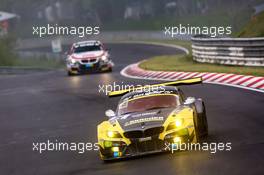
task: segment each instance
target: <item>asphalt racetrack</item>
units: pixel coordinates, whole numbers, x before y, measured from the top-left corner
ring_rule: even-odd
[[[202,84],[204,85],[182,86],[186,96],[202,97],[206,103],[209,128],[208,142],[232,142],[232,151],[219,151],[214,154],[207,151],[191,151],[154,155],[110,163],[103,163],[100,159],[97,151],[87,151],[82,154],[72,151],[48,151],[41,153],[33,150],[32,143],[52,141],[71,142],[96,142],[96,125],[105,120],[104,111],[108,109],[114,109],[119,98],[111,99],[99,92],[99,85],[116,83],[145,84],[150,82],[139,80],[129,79],[121,76],[119,72],[122,68],[131,63],[156,55],[173,54],[182,52],[171,48],[138,44],[109,44],[111,55],[116,65],[112,73],[95,74],[70,77],[66,76],[66,72],[61,70],[21,75],[10,75],[0,76],[0,175],[7,175],[120,175],[137,175],[141,174],[156,175],[196,174],[207,175],[219,174],[223,175],[232,174],[264,174],[263,158],[264,154],[264,93],[217,85]]]

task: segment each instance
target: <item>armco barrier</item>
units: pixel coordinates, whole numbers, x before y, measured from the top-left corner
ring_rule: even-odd
[[[221,73],[199,72],[175,72],[157,71],[153,71],[141,69],[138,65],[139,65],[139,63],[135,63],[127,66],[121,71],[121,74],[126,77],[140,79],[153,80],[157,80],[172,81],[191,78],[200,77],[202,77],[204,83],[216,84],[236,87],[251,90],[260,92],[264,93],[264,77],[259,77],[248,75],[240,75],[225,73]]]
[[[229,65],[252,66],[264,66],[264,38],[212,38],[192,37],[192,49],[193,59],[199,62],[208,63],[212,63]]]

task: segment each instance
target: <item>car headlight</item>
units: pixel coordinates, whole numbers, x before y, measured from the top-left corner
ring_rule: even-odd
[[[101,60],[106,61],[108,60],[108,57],[105,55],[104,54],[101,58]]]
[[[76,60],[72,59],[70,59],[71,63],[74,64],[76,63]]]
[[[173,140],[174,144],[175,143],[181,142],[181,138],[179,137],[174,137]]]
[[[176,127],[181,127],[183,123],[183,119],[176,119],[175,124]]]
[[[182,119],[176,119],[175,121],[170,123],[167,128],[166,130],[170,130],[182,127],[184,122],[184,120]]]
[[[110,138],[122,138],[122,136],[120,135],[121,134],[116,131],[107,131],[107,136]]]
[[[112,147],[112,151],[115,152],[119,152],[119,147]]]
[[[181,129],[180,129],[171,133],[166,135],[165,138],[166,139],[172,139],[174,141],[178,140],[174,138],[179,137],[181,137],[179,138],[186,136],[190,135],[189,134],[189,132],[187,128],[183,128]]]
[[[67,60],[69,64],[75,64],[77,61],[75,59],[69,58],[67,59],[69,60]]]

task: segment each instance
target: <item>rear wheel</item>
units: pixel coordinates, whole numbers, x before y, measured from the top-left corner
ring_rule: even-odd
[[[208,125],[206,111],[204,103],[203,104],[204,111],[203,109],[204,112],[203,113],[203,136],[208,136]]]

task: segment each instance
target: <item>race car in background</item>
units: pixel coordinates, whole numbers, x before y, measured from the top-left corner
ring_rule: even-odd
[[[69,76],[77,74],[89,73],[90,72],[95,72],[112,71],[113,63],[110,58],[109,52],[105,50],[102,43],[100,41],[96,41],[90,40],[92,41],[86,41],[78,42],[73,44],[70,50],[67,54],[66,62],[67,70]]]
[[[196,143],[200,141],[200,139],[208,135],[208,127],[205,108],[205,105],[202,99],[191,97],[185,98],[182,90],[175,86],[202,83],[202,78],[192,78],[194,79],[189,79],[153,85],[147,87],[110,92],[108,97],[122,96],[117,106],[116,112],[108,109],[105,114],[109,119],[100,123],[97,127],[97,132],[98,142],[100,149],[100,156],[102,160],[112,160],[129,157],[153,153],[169,151],[166,145],[170,145],[174,146],[181,143]],[[161,87],[159,88],[152,88],[154,87]]]

